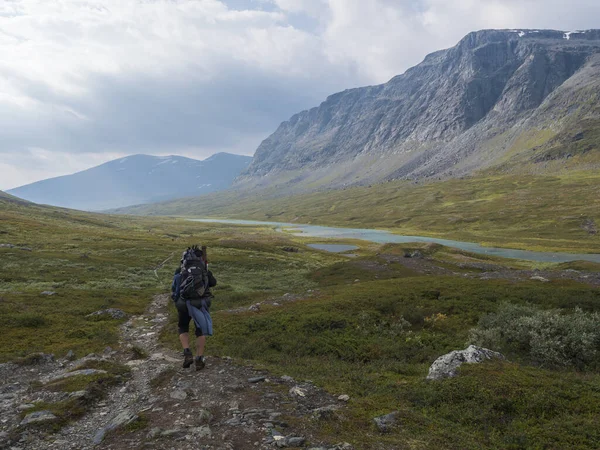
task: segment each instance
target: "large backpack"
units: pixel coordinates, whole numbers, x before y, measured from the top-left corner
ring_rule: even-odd
[[[207,293],[209,286],[208,272],[206,264],[202,257],[202,252],[197,247],[193,247],[187,249],[184,253],[182,260],[181,270],[180,291],[180,297],[185,300],[190,300],[202,298]]]

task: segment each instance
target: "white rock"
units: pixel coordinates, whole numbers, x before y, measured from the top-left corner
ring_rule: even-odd
[[[289,390],[289,394],[293,396],[304,397],[306,397],[306,390],[303,389],[298,386],[294,386]]]
[[[338,398],[338,400],[342,401],[347,402],[350,400],[350,397],[351,396],[343,394],[345,395],[340,395]]]
[[[529,279],[542,282],[548,282],[551,281],[543,277],[539,276],[534,276]]]
[[[457,369],[464,363],[479,363],[489,359],[505,359],[502,354],[483,348],[471,345],[467,349],[459,351],[454,351],[440,357],[434,361],[430,368],[427,377],[428,380],[437,380],[445,378],[453,377],[457,375]]]
[[[170,393],[170,397],[173,399],[180,400],[185,400],[187,397],[187,393],[184,391],[178,390],[176,390]]]

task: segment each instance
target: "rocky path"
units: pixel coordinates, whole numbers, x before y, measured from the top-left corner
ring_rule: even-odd
[[[181,367],[182,358],[179,353],[160,347],[158,337],[167,320],[168,295],[156,296],[144,315],[130,318],[122,327],[122,349],[118,352],[107,349],[103,355],[92,355],[77,361],[41,359],[34,367],[0,364],[0,448],[41,450],[46,449],[109,449],[114,450],[138,448],[151,449],[258,449],[280,448],[351,449],[351,445],[319,442],[314,435],[320,421],[343,411],[343,402],[318,389],[309,382],[299,383],[289,377],[276,377],[237,364],[229,358],[207,357],[207,368],[199,372]],[[129,366],[132,373],[126,381],[112,389],[104,399],[91,405],[88,412],[81,418],[52,433],[43,428],[22,425],[22,411],[34,403],[42,400],[50,402],[62,400],[72,394],[32,390],[32,386],[63,375],[88,361],[94,360],[117,362]],[[132,359],[134,348],[139,359]]]

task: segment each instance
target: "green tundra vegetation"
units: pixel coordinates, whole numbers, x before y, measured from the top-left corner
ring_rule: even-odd
[[[132,214],[190,216],[278,221],[360,228],[379,228],[406,235],[423,235],[478,243],[491,246],[546,251],[560,251],[578,253],[600,253],[600,235],[595,225],[600,223],[600,175],[597,170],[564,172],[551,176],[481,174],[473,177],[426,183],[398,181],[375,185],[282,197],[275,191],[266,191],[259,194],[226,192],[158,204],[127,208],[123,210]]]
[[[119,308],[130,314],[141,314],[154,295],[167,292],[181,250],[193,243],[208,245],[211,267],[219,281],[213,306],[215,336],[208,341],[209,355],[234,357],[238,361],[316,383],[334,395],[349,394],[348,407],[328,418],[308,423],[325,439],[332,442],[347,441],[361,449],[392,448],[420,449],[431,448],[599,448],[600,440],[599,318],[600,292],[596,287],[563,278],[546,283],[534,280],[482,279],[477,276],[490,265],[506,270],[529,269],[599,271],[593,263],[571,263],[557,266],[479,257],[439,246],[379,245],[361,242],[355,258],[312,250],[303,237],[262,227],[201,224],[173,218],[101,215],[37,206],[2,196],[0,200],[0,243],[13,245],[0,247],[0,361],[27,361],[27,355],[39,351],[63,356],[71,349],[79,356],[118,346],[118,326],[124,321],[89,314],[104,308]],[[595,218],[594,199],[572,203],[556,188],[567,185],[589,195],[593,190],[594,176],[570,180],[552,176],[536,191],[568,218],[544,225],[551,213],[541,208],[529,225],[539,224],[540,238],[524,229],[514,238],[508,230],[491,240],[496,246],[503,238],[533,248],[599,249],[598,239],[581,228],[581,217]],[[420,186],[422,196],[431,193],[430,206],[445,204],[450,212],[470,196],[474,209],[460,213],[464,219],[490,202],[501,201],[507,213],[494,215],[516,233],[514,214],[528,216],[506,198],[521,198],[524,205],[532,205],[535,197],[519,188],[526,179],[495,180],[487,191],[481,180]],[[425,381],[429,366],[439,356],[473,342],[480,342],[507,355],[505,360],[462,367],[457,378],[433,382]],[[328,203],[333,215],[322,218],[323,223],[348,224],[342,220],[352,213],[346,193],[353,192],[354,201],[366,202],[375,190],[403,193],[402,186],[390,184],[327,194],[312,194],[324,203],[339,195],[339,202]],[[450,222],[450,214],[443,217],[459,238],[485,233],[483,222]],[[445,269],[444,275],[403,264],[403,254],[419,249],[430,265]],[[398,410],[399,426],[384,435],[377,430],[371,418]],[[170,322],[161,337],[164,344],[178,349],[175,311],[172,307]],[[419,223],[431,223],[430,234],[437,234],[432,208],[422,206]],[[367,215],[363,210],[356,220],[364,227],[380,224],[377,212]],[[78,379],[54,387],[66,391],[82,389]],[[266,300],[258,312],[233,310]],[[78,405],[40,405],[79,413]],[[128,376],[118,366],[108,373],[111,380]],[[294,209],[312,196],[296,198]],[[315,202],[311,214],[327,207]],[[289,219],[288,212],[276,217],[270,212],[271,219]],[[491,218],[488,229],[502,229]],[[413,200],[397,198],[399,205]]]

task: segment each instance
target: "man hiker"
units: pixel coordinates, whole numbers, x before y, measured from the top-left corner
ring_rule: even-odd
[[[206,256],[206,247],[192,246],[184,252],[181,261],[181,266],[176,269],[171,287],[173,300],[178,312],[178,323],[179,337],[183,350],[184,361],[183,368],[189,368],[194,362],[196,370],[202,370],[205,366],[205,359],[203,355],[207,336],[212,335],[212,321],[209,313],[212,297],[210,288],[216,286],[217,282],[212,273],[208,268]],[[192,318],[195,323],[196,347],[196,355],[195,360],[190,348],[189,335],[189,325]]]

